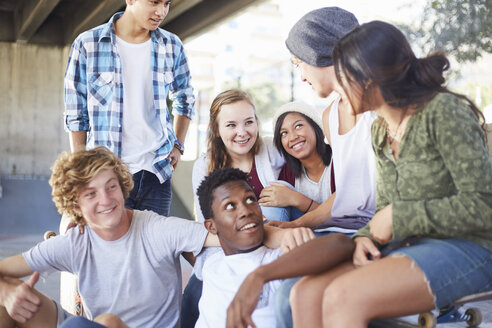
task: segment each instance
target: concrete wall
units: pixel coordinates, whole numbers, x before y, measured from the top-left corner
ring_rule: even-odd
[[[63,129],[63,78],[68,56],[69,48],[65,47],[45,46],[17,43],[10,43],[0,42],[0,176],[11,175],[34,176],[50,176],[50,167],[60,152],[69,149],[68,135]]]
[[[19,206],[14,217],[30,217],[39,210],[46,212],[38,206],[21,206],[23,197],[41,198],[54,208],[50,200],[50,190],[45,179],[51,175],[50,168],[60,152],[69,150],[68,134],[63,130],[63,79],[70,47],[62,47],[0,42],[0,177],[8,177],[8,180],[0,181],[0,186],[3,190],[3,201],[0,194],[0,208],[5,211],[7,203],[11,206]],[[193,201],[191,187],[191,165],[182,165],[183,167],[172,181],[174,195],[170,214],[186,218],[193,218]],[[37,178],[41,176],[47,188],[42,195],[31,192],[30,184],[38,183]],[[15,197],[13,191],[20,188],[25,191]],[[17,188],[19,181],[24,181],[25,185]],[[0,219],[10,216],[4,213]]]
[[[51,197],[51,189],[47,178],[35,178],[3,177],[0,180],[4,194],[0,198],[0,240],[5,236],[10,236],[30,234],[38,234],[41,239],[45,231],[50,230],[58,232],[61,215],[59,215]]]
[[[184,160],[179,162],[177,167],[173,174],[172,181],[173,197],[171,207],[171,213],[172,215],[188,219],[195,220],[196,216],[194,204],[194,193],[191,180],[193,166],[195,161],[186,161]]]

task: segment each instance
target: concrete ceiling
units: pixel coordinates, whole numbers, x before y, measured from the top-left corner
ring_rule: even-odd
[[[69,45],[77,35],[86,30],[106,22],[115,12],[125,10],[125,0],[0,0],[0,41],[9,42],[21,42],[54,45]],[[246,7],[262,0],[173,0],[170,12],[161,25],[165,29],[177,34],[182,40],[202,33],[216,24]]]

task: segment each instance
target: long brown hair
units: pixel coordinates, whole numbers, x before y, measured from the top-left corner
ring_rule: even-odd
[[[332,156],[332,147],[324,142],[325,136],[320,126],[309,117],[300,112],[292,111],[284,113],[278,117],[274,129],[274,143],[279,152],[282,154],[285,159],[286,163],[290,170],[294,173],[296,177],[300,177],[303,172],[302,167],[303,167],[301,161],[288,153],[282,144],[281,130],[284,119],[289,114],[296,113],[302,116],[313,129],[316,137],[316,151],[321,158],[325,166],[329,166]]]
[[[218,169],[231,166],[231,159],[221,138],[219,132],[218,117],[221,110],[222,106],[239,102],[244,101],[250,104],[255,111],[255,118],[258,125],[258,132],[256,141],[251,150],[255,156],[259,149],[261,141],[259,137],[259,126],[255,107],[252,99],[249,94],[241,90],[235,89],[230,89],[222,92],[216,96],[211,105],[210,110],[210,115],[208,127],[207,142],[208,151],[207,149],[208,160],[207,173],[210,173]]]
[[[452,94],[466,102],[482,124],[485,132],[485,121],[482,113],[470,99],[463,95],[454,93],[445,87],[445,80],[443,73],[449,68],[450,64],[444,53],[440,52],[433,53],[424,58],[416,57],[403,33],[393,25],[379,21],[374,21],[360,25],[345,36],[337,43],[333,51],[335,73],[338,81],[349,98],[349,103],[354,104],[346,89],[357,90],[362,90],[360,107],[364,110],[370,110],[371,102],[369,89],[375,86],[379,87],[382,96],[385,102],[392,107],[401,108],[405,111],[412,106],[420,110],[438,93],[443,92]]]

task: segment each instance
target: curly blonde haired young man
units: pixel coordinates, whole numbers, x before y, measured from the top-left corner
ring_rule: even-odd
[[[88,151],[61,154],[53,166],[53,173],[50,182],[54,201],[60,213],[68,213],[77,224],[85,226],[85,233],[79,233],[78,229],[70,229],[67,234],[44,241],[26,252],[0,261],[0,327],[35,327],[39,328],[60,326],[70,315],[56,303],[33,289],[41,273],[49,273],[57,271],[67,271],[78,276],[80,293],[86,313],[90,319],[106,313],[111,313],[122,318],[113,317],[121,327],[124,323],[131,327],[178,327],[181,295],[181,272],[179,256],[183,252],[199,253],[204,246],[220,246],[217,237],[209,234],[202,224],[174,217],[163,217],[153,212],[125,208],[125,200],[133,184],[130,172],[120,159],[106,148],[99,147]],[[286,245],[302,243],[295,235],[295,230],[293,234],[272,233],[269,245],[277,247],[281,238]],[[30,275],[26,283],[18,279]]]
[[[99,147],[89,151],[80,153],[76,155],[68,153],[62,153],[52,167],[53,172],[49,182],[52,188],[53,201],[61,214],[66,213],[73,221],[79,225],[84,225],[86,222],[78,205],[77,200],[80,191],[100,172],[107,169],[113,170],[120,185],[123,196],[126,200],[134,185],[132,177],[127,168],[118,157],[114,156],[107,148]]]

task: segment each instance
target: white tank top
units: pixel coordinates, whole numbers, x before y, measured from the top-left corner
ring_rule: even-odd
[[[376,163],[371,140],[371,126],[374,120],[377,116],[376,112],[371,111],[363,113],[360,119],[352,129],[343,135],[339,135],[339,115],[338,108],[340,97],[334,100],[329,115],[329,124],[335,180],[336,190],[336,197],[332,209],[332,218],[355,217],[365,217],[370,218],[374,215],[376,204]]]
[[[151,39],[143,43],[137,44],[128,43],[117,36],[116,43],[121,63],[123,90],[122,142],[122,160],[129,165],[130,172],[133,174],[141,170],[146,170],[150,172],[156,173],[152,165],[155,156],[155,152],[163,143],[166,136],[161,123],[154,108],[153,101],[152,71],[151,62]]]

